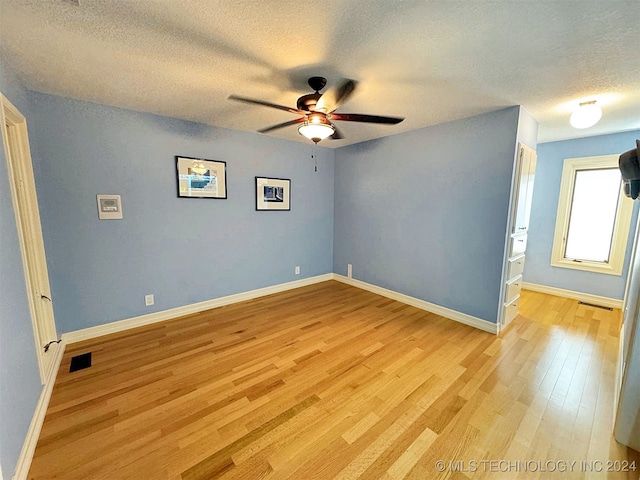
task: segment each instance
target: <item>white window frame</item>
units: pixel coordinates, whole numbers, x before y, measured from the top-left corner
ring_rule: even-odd
[[[618,168],[619,155],[605,155],[589,157],[571,158],[565,159],[563,168],[551,261],[552,266],[620,276],[622,273],[633,209],[633,201],[625,196],[622,188],[621,188],[613,231],[613,237],[609,262],[579,261],[564,258],[566,238],[567,238],[576,173],[583,170]]]

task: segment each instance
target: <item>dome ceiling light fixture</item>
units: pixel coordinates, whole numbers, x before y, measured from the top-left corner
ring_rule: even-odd
[[[570,118],[570,124],[577,129],[585,129],[593,126],[599,121],[602,116],[602,111],[600,107],[596,105],[596,100],[589,101],[580,103],[577,109],[573,113]]]
[[[316,143],[327,138],[335,133],[335,127],[329,122],[324,114],[320,112],[315,112],[306,116],[306,120],[298,128],[299,133],[308,139]]]

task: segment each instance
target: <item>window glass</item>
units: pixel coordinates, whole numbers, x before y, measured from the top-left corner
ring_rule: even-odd
[[[581,170],[576,172],[566,245],[565,258],[601,262],[608,262],[610,257],[613,233],[621,184],[621,177],[619,169],[598,169],[594,170]]]

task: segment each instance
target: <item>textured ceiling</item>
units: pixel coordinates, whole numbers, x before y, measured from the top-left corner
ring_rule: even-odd
[[[288,112],[228,101],[230,93],[294,107],[297,97],[310,91],[305,79],[316,74],[328,77],[329,86],[344,77],[359,81],[357,92],[337,111],[406,117],[405,122],[395,126],[339,122],[344,140],[322,141],[323,146],[336,147],[520,104],[540,122],[539,142],[640,128],[640,1],[539,0],[471,1],[334,0],[322,2],[278,0],[177,1],[171,0],[0,0],[0,41],[4,56],[28,89],[235,129],[251,131],[296,118]],[[603,108],[601,123],[587,130],[575,130],[567,123],[571,112],[579,102],[596,99]],[[292,126],[268,134],[306,142]]]

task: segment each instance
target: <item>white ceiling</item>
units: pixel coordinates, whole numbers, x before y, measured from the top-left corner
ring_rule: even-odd
[[[230,128],[251,131],[296,118],[291,113],[227,100],[230,93],[294,107],[297,97],[310,92],[306,79],[317,74],[328,78],[329,86],[344,77],[359,81],[357,92],[337,112],[400,116],[407,120],[396,126],[338,122],[345,139],[321,142],[322,146],[337,147],[521,104],[540,122],[539,142],[622,131],[640,128],[640,0],[518,0],[486,1],[332,0],[323,2],[294,0],[40,0],[0,0],[0,42],[6,59],[28,89]],[[575,130],[567,122],[578,102],[596,99],[604,111],[601,122],[588,130]],[[307,143],[293,126],[267,134]]]

